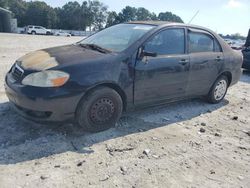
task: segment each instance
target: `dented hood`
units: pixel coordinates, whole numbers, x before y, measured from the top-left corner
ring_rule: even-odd
[[[25,69],[40,71],[49,69],[62,66],[68,66],[74,64],[84,63],[96,61],[100,60],[104,60],[105,56],[107,58],[112,55],[111,54],[107,54],[101,53],[100,52],[89,49],[84,48],[78,45],[66,45],[68,46],[63,46],[45,49],[32,52],[18,59],[17,62]]]

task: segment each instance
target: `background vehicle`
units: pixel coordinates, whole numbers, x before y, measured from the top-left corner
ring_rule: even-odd
[[[243,62],[243,66],[242,67],[246,69],[250,70],[250,29],[249,31],[246,42],[242,51],[244,58]]]
[[[218,103],[224,100],[228,87],[237,83],[241,76],[242,54],[233,50],[215,33],[202,27],[174,23],[150,21],[146,22],[134,22],[116,25],[101,31],[73,45],[57,47],[37,51],[22,57],[16,62],[6,76],[6,92],[10,101],[19,113],[25,117],[37,121],[63,121],[72,119],[86,130],[94,132],[107,129],[115,125],[123,111],[157,105],[182,99],[205,96],[209,103]]]
[[[68,33],[63,31],[57,31],[57,33],[56,31],[54,35],[59,36],[63,36],[70,37],[72,35]]]
[[[45,27],[39,26],[38,26],[31,25],[27,26],[27,33],[29,34],[36,35],[34,34],[45,35],[49,35],[51,34],[51,30],[49,29],[43,28]]]
[[[225,40],[232,49],[237,50],[242,50],[244,45],[245,41],[241,40],[235,40],[225,39]]]

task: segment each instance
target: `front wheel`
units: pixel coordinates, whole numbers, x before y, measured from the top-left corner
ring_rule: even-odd
[[[115,126],[115,124],[119,119],[122,113],[123,105],[122,99],[121,98],[119,94],[114,90],[110,88],[105,87],[101,87],[96,89],[91,92],[81,100],[77,108],[76,113],[76,120],[77,124],[81,126],[85,131],[94,132],[98,132],[106,130],[114,126]]]
[[[216,80],[209,93],[207,97],[209,103],[216,104],[221,102],[224,98],[227,92],[227,90],[229,85],[228,78],[225,76],[223,75],[221,76]]]

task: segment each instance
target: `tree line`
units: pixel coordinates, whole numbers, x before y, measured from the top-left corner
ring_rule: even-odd
[[[108,6],[101,2],[97,0],[91,0],[85,1],[81,4],[76,1],[69,2],[61,7],[53,8],[42,1],[29,1],[27,2],[23,0],[0,0],[0,6],[9,10],[13,12],[16,19],[17,17],[18,26],[21,27],[28,25],[40,25],[49,28],[57,28],[71,30],[86,30],[86,28],[91,26],[94,30],[98,30],[117,24],[125,22],[139,20],[143,21],[150,20],[155,20],[177,22],[183,23],[183,20],[178,16],[170,12],[162,12],[157,15],[142,7],[138,8],[127,6],[118,13],[114,11],[109,11]]]

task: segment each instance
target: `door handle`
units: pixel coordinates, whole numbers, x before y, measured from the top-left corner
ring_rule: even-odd
[[[185,65],[190,62],[189,61],[188,59],[187,59],[182,59],[178,62],[180,63],[178,64]]]
[[[221,61],[223,59],[219,56],[218,56],[214,59],[217,61]]]

